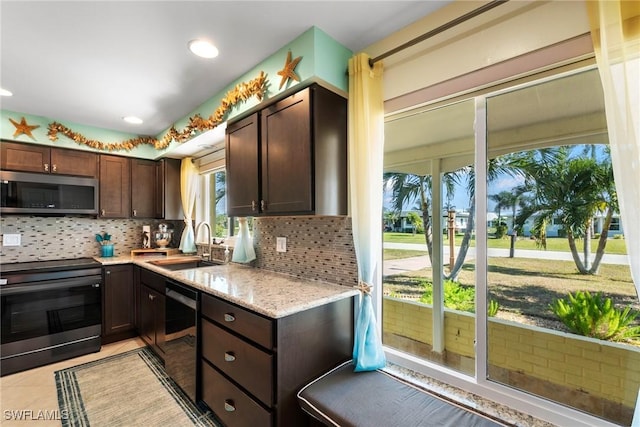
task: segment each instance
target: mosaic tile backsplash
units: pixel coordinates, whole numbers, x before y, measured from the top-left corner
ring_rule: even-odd
[[[0,246],[0,263],[7,263],[100,256],[100,247],[94,236],[106,232],[112,235],[111,240],[114,244],[115,256],[129,254],[132,249],[142,248],[142,225],[150,225],[152,230],[157,229],[158,224],[162,222],[174,225],[174,232],[171,247],[177,247],[184,224],[182,221],[172,221],[129,219],[99,219],[84,217],[53,217],[19,216],[6,215],[0,218],[0,228],[2,234],[9,233],[21,234],[21,246],[15,247]]]
[[[345,286],[356,286],[358,282],[356,255],[353,242],[351,218],[344,216],[293,216],[291,217],[268,217],[254,218],[254,232],[253,237],[256,253],[255,267],[269,270],[311,280],[321,280]],[[287,252],[276,252],[276,237],[286,237]]]
[[[351,217],[343,216],[294,216],[254,218],[253,240],[257,259],[250,264],[256,267],[311,280],[319,280],[346,286],[357,286],[357,266],[352,233]],[[178,247],[181,234],[184,225],[182,221],[172,221],[129,219],[99,219],[78,217],[3,216],[0,220],[1,233],[21,233],[22,242],[20,247],[0,247],[0,263],[9,263],[100,256],[100,246],[95,240],[95,234],[110,233],[116,256],[129,254],[131,250],[142,247],[142,225],[150,225],[153,231],[161,221],[172,224],[175,230],[171,247]],[[287,237],[287,252],[281,253],[276,251],[276,237]],[[221,245],[214,248],[214,258],[224,259],[224,250]],[[198,253],[204,252],[206,247],[198,244]]]

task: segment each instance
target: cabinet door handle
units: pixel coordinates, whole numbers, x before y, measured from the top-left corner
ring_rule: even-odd
[[[108,275],[112,274],[111,273],[111,271],[107,270],[106,273]]]
[[[44,171],[47,172],[49,171],[49,165],[48,163],[44,163],[43,168],[44,166]]]
[[[232,362],[236,360],[235,354],[232,352],[225,352],[224,355],[224,360],[227,362]]]
[[[149,300],[153,301],[155,298],[155,296],[150,294],[148,295],[149,299]]]
[[[224,401],[224,407],[225,411],[229,412],[233,412],[236,410],[233,400],[229,399],[228,399]]]
[[[266,202],[263,200],[261,200],[261,209],[262,211],[266,211]]]
[[[251,210],[254,211],[256,210],[256,201],[254,200],[252,200],[251,205]]]
[[[224,320],[227,322],[231,322],[235,321],[236,318],[235,317],[232,313],[225,313],[224,316]]]
[[[57,166],[58,165],[54,164],[52,166],[52,172],[57,172]]]

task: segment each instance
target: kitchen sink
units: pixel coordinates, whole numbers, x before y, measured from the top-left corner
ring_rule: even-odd
[[[149,261],[148,263],[167,270],[174,271],[204,267],[222,265],[225,263],[220,260],[204,260],[198,257],[192,256],[193,257],[173,258]]]

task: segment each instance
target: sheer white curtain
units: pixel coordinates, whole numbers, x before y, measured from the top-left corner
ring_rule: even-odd
[[[640,205],[640,1],[599,0],[587,2],[597,63],[604,91],[605,107],[614,175],[620,208],[621,219],[634,283],[640,296],[640,223],[639,219]]]
[[[348,121],[350,204],[355,249],[361,285],[363,290],[356,327],[353,357],[356,371],[372,370],[384,366],[386,362],[376,325],[369,287],[381,281],[381,267],[379,263],[382,246],[382,189],[384,126],[382,87],[382,62],[377,62],[372,69],[369,65],[369,57],[364,54],[358,54],[349,60],[349,98]]]
[[[196,197],[199,185],[199,176],[198,169],[190,157],[182,159],[181,166],[181,199],[184,215],[185,228],[182,234],[179,249],[184,253],[192,253],[197,251],[195,243],[194,231],[192,221]]]

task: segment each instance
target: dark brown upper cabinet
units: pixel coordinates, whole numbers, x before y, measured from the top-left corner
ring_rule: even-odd
[[[259,180],[259,144],[260,140],[259,131],[259,115],[256,113],[227,127],[226,136],[226,148],[225,152],[226,162],[226,184],[227,212],[229,216],[249,216],[258,214],[260,197]]]
[[[345,215],[347,211],[347,101],[339,95],[318,85],[312,85],[253,114],[228,126],[226,141],[227,190],[227,212],[229,216],[283,215],[309,214],[324,215]]]
[[[111,155],[100,155],[100,176],[99,180],[100,190],[99,195],[100,217],[107,218],[128,218],[130,213],[131,189],[130,162],[129,158]]]
[[[135,159],[131,159],[131,211],[130,216],[133,218],[155,218],[158,206],[156,202],[158,195],[157,168],[157,162],[151,160]]]
[[[156,218],[162,218],[168,220],[183,220],[184,216],[181,199],[180,186],[181,160],[177,159],[165,158],[157,161],[156,178],[157,187],[156,192]]]
[[[91,152],[58,148],[32,144],[27,144],[3,141],[1,145],[1,166],[3,170],[9,170],[25,172],[50,173],[94,178],[98,178],[98,154]]]

